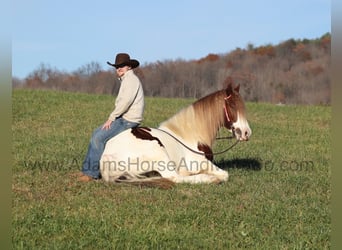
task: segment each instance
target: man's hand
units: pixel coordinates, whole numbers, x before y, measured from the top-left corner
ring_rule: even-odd
[[[102,127],[102,129],[106,130],[110,129],[110,128],[112,121],[113,120],[107,120]]]

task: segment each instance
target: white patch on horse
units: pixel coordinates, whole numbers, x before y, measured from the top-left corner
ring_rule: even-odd
[[[247,141],[251,135],[252,134],[252,130],[250,128],[248,123],[246,119],[241,117],[240,112],[237,112],[237,120],[234,124],[233,122],[233,126],[235,129],[236,136],[238,136],[238,138],[236,139],[240,140]]]

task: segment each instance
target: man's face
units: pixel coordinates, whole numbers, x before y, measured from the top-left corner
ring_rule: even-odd
[[[130,68],[129,66],[122,66],[124,67],[120,67],[116,68],[116,73],[118,77],[122,77]]]

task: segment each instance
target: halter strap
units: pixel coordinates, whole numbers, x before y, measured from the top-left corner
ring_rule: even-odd
[[[227,100],[231,98],[231,93],[230,95],[225,97],[224,99]]]
[[[229,117],[228,111],[225,104],[224,103],[223,109],[224,107],[225,115],[226,117],[228,122],[232,121],[231,120]],[[226,101],[227,101],[231,98],[231,94],[223,99],[225,100]]]

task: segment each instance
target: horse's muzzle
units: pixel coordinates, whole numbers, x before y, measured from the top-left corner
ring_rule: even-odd
[[[245,130],[241,130],[240,128],[233,128],[233,133],[237,140],[244,141],[248,141],[251,134],[251,130],[249,128]]]

